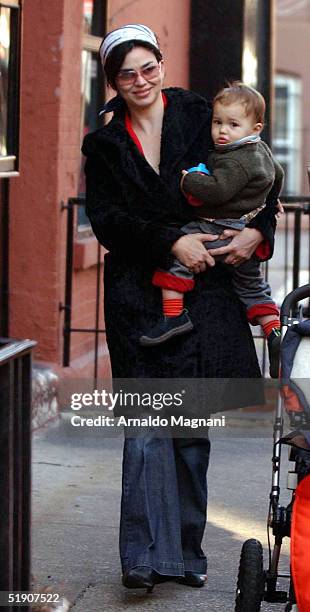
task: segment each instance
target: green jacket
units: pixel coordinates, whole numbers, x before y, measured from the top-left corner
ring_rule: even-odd
[[[212,151],[208,157],[208,166],[212,173],[211,176],[195,172],[189,173],[184,178],[182,187],[184,192],[201,201],[202,204],[194,208],[196,216],[219,219],[224,218],[239,218],[244,215],[263,205],[270,190],[274,185],[278,196],[282,187],[284,175],[283,169],[273,156],[266,143],[261,140],[259,142],[243,144],[237,148],[229,150]]]

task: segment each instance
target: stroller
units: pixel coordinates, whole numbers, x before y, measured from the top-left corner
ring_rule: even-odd
[[[278,398],[273,432],[274,440],[272,463],[272,483],[267,526],[268,532],[269,561],[268,569],[264,570],[263,563],[263,547],[257,539],[249,539],[243,544],[240,561],[237,586],[235,612],[260,612],[262,600],[271,603],[281,602],[286,604],[285,612],[310,612],[310,388],[310,318],[302,322],[291,315],[300,300],[310,297],[310,283],[293,291],[285,298],[281,310],[281,392]],[[289,460],[295,463],[294,470],[288,472],[287,488],[293,491],[290,503],[286,506],[280,505],[280,475],[281,453],[283,444],[289,445]],[[290,572],[279,572],[279,561],[283,537],[291,537]],[[283,438],[283,419],[284,407],[289,416],[292,432]],[[277,590],[277,578],[288,578],[288,590]],[[274,545],[272,550],[270,539],[270,530],[274,536]]]

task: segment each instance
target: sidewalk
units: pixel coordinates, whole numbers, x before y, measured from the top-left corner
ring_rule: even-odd
[[[240,551],[243,541],[249,537],[255,537],[266,543],[266,518],[270,482],[272,441],[270,436],[271,428],[263,426],[253,432],[253,425],[244,423],[226,428],[225,434],[212,433],[212,449],[209,476],[209,514],[204,546],[209,558],[208,585],[202,589],[195,589],[171,583],[155,586],[153,593],[126,590],[122,585],[118,552],[118,530],[121,476],[122,436],[107,438],[98,430],[84,430],[72,427],[65,414],[60,422],[47,430],[35,433],[33,443],[33,537],[32,567],[35,587],[50,587],[52,592],[67,596],[75,612],[164,611],[190,612],[194,609],[213,612],[233,612]],[[283,612],[284,606],[262,604],[262,612]],[[283,557],[283,568],[287,569],[287,550]]]

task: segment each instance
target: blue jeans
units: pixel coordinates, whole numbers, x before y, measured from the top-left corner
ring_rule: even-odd
[[[157,438],[156,427],[144,430],[140,437],[128,437],[129,432],[125,432],[120,534],[120,552],[123,572],[128,571],[136,566],[147,566],[164,575],[183,576],[185,571],[192,571],[203,574],[207,572],[207,559],[201,548],[206,519],[207,495],[207,486],[206,475],[209,461],[210,443],[207,438]]]

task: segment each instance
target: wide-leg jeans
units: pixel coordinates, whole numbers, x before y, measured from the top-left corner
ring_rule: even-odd
[[[159,438],[155,426],[134,437],[130,437],[130,431],[125,431],[120,532],[120,551],[123,573],[137,566],[147,566],[164,575],[183,576],[185,571],[207,574],[207,560],[201,546],[206,520],[207,496],[207,482],[206,475],[209,461],[210,443],[209,438]]]

